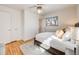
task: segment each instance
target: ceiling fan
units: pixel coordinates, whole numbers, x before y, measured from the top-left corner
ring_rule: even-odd
[[[43,5],[45,4],[37,4],[30,7],[31,8],[36,8],[38,14],[41,14],[42,13]]]

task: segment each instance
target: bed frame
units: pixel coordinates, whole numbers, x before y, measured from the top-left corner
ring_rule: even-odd
[[[44,48],[44,49],[53,55],[65,55],[65,53],[56,49],[52,47],[51,46],[48,50]],[[34,44],[40,46],[41,48],[40,44],[42,43],[36,40],[34,40]],[[43,48],[43,47],[42,46],[42,48]]]

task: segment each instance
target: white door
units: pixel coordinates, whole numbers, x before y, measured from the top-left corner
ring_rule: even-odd
[[[11,21],[10,23],[11,17],[11,15],[7,12],[2,12],[1,10],[0,15],[0,42],[2,43],[6,43],[10,41],[10,34],[11,30],[10,26],[12,25],[10,25]]]
[[[18,22],[19,22],[17,18],[17,15],[16,14],[12,14],[11,25],[11,40],[13,41],[18,39]]]

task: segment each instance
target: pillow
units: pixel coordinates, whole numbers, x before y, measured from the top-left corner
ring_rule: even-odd
[[[64,31],[62,30],[58,30],[56,31],[56,35],[58,38],[62,38],[62,37],[64,33]]]
[[[63,40],[66,41],[70,41],[71,40],[71,36],[72,34],[70,31],[66,31],[66,32],[62,37]]]
[[[71,40],[73,33],[74,35],[74,29],[76,28],[72,27],[68,27],[67,26],[66,31],[62,38],[64,41],[71,41],[72,39]]]

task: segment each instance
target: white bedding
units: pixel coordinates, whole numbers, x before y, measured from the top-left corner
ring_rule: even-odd
[[[69,42],[66,41],[66,42],[61,39],[57,38],[56,39],[54,38],[53,40],[53,37],[50,43],[50,46],[63,52],[65,52],[65,50],[67,47],[72,49],[73,51],[74,45],[69,43]],[[52,36],[54,36],[54,33],[50,32],[44,32],[46,33],[41,33],[37,35],[36,36],[36,40],[43,43],[46,39]]]
[[[65,51],[65,47],[63,42],[55,39],[54,39],[50,42],[50,46],[59,50],[64,52]],[[39,37],[36,37],[36,40],[43,43],[44,41],[45,40],[47,39],[45,38],[46,39],[42,38],[41,36],[39,40]]]
[[[65,52],[65,46],[64,42],[61,41],[56,39],[53,39],[50,44],[50,46],[61,51]]]
[[[54,39],[50,42],[50,46],[55,48],[59,50],[64,52],[65,48],[66,47],[62,44],[65,44],[61,41],[56,39]],[[43,43],[46,39],[55,34],[51,32],[44,32],[46,33],[41,33],[37,35],[36,36],[36,40]]]
[[[42,42],[48,38],[49,37],[55,34],[53,33],[55,32],[43,32],[45,33],[40,33],[36,35],[36,40]]]

